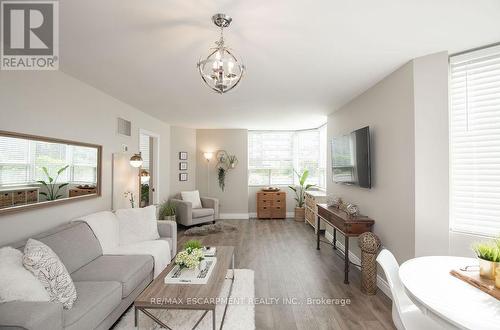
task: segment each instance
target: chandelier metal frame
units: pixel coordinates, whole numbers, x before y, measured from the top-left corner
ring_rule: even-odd
[[[215,25],[220,28],[220,39],[214,43],[218,46],[210,49],[210,54],[204,59],[200,59],[197,64],[200,75],[205,84],[214,91],[220,94],[223,94],[235,88],[244,76],[246,69],[244,65],[233,53],[230,49],[225,46],[223,33],[223,29],[229,27],[232,21],[232,18],[225,14],[219,13],[212,16],[212,20]],[[213,57],[218,52],[223,56],[225,52],[229,55],[234,65],[238,66],[239,76],[231,72],[225,72],[222,66],[218,68],[213,68],[213,73],[209,79],[212,79],[218,82],[213,85],[207,79],[206,75],[203,70],[208,63],[213,63],[212,55]],[[230,83],[226,88],[222,81],[225,78],[230,80]],[[237,79],[235,81],[231,81],[233,79]]]

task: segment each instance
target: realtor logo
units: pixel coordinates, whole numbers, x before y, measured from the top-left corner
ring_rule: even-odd
[[[58,38],[58,1],[1,1],[1,33],[0,66],[0,70],[57,70],[59,61]]]

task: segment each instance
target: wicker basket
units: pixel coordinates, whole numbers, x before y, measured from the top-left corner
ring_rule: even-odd
[[[11,207],[13,203],[12,197],[12,193],[10,192],[6,192],[8,193],[1,193],[0,196],[0,208]]]
[[[18,192],[13,192],[13,204],[16,205],[21,205],[26,204],[26,192],[24,191],[16,191]]]
[[[361,250],[361,291],[368,295],[375,295],[377,290],[377,268],[376,257],[379,249],[381,245],[380,239],[374,234],[370,232],[365,232],[359,236],[358,243]]]

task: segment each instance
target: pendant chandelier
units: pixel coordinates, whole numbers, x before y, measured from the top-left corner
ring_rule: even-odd
[[[232,20],[230,16],[223,14],[215,14],[212,18],[213,23],[220,28],[220,39],[215,42],[216,47],[210,49],[210,54],[205,59],[201,59],[197,64],[201,77],[206,84],[214,91],[221,94],[225,93],[236,87],[242,78],[246,67],[237,59],[230,49],[225,46],[223,35],[223,29],[229,26]]]

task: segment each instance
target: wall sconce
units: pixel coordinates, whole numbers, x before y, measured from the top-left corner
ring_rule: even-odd
[[[213,154],[212,152],[206,152],[203,154],[204,158],[208,161],[206,162],[210,162],[211,158],[212,160]]]
[[[134,154],[130,159],[130,165],[133,167],[137,168],[143,165],[143,160],[141,156],[141,155],[140,151],[138,154]]]

